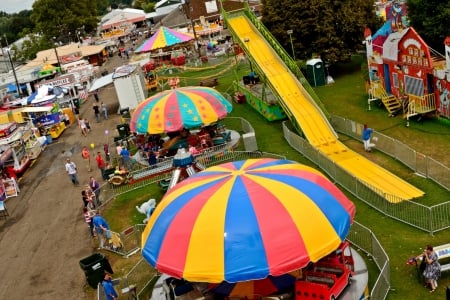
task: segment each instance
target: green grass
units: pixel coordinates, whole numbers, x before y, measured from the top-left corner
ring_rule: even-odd
[[[389,118],[383,108],[373,104],[371,112],[367,110],[367,96],[364,89],[364,81],[358,66],[361,60],[355,57],[349,65],[343,65],[329,70],[337,83],[315,89],[330,114],[341,116],[363,123],[367,123],[377,130],[402,141],[420,152],[438,159],[448,165],[450,161],[446,154],[450,146],[450,131],[447,125],[432,119],[420,122],[412,121],[409,129],[405,125],[405,121],[401,117]],[[414,266],[405,265],[410,256],[418,255],[426,244],[438,245],[448,243],[448,230],[431,235],[387,217],[346,193],[357,207],[356,221],[368,227],[374,232],[391,259],[391,280],[392,290],[387,299],[428,299],[430,295],[418,281]],[[235,105],[230,116],[242,117],[249,121],[255,129],[259,150],[281,154],[288,158],[318,168],[290,147],[283,138],[281,122],[270,123],[246,104]],[[157,186],[150,186],[118,197],[104,214],[110,222],[113,230],[120,231],[133,224],[141,223],[144,216],[137,213],[135,206],[152,197],[158,200],[162,197],[162,193]],[[416,201],[426,205],[436,204],[450,199],[448,192],[430,181],[414,175],[411,171],[398,162],[376,151],[372,157],[376,162],[425,191],[427,196]],[[220,76],[218,90],[231,93],[229,87],[233,81],[249,71],[246,65],[240,65],[238,70],[232,69],[225,75]],[[203,71],[191,71],[175,74],[181,77],[190,76],[196,77],[188,82],[192,84],[198,83],[198,78],[212,75],[211,70]],[[433,297],[437,299],[444,299],[444,287],[450,284],[450,274],[444,273],[438,289]],[[341,140],[348,146],[356,151],[361,151],[361,143],[345,136],[341,136]],[[375,267],[372,261],[367,258],[370,275],[369,284],[373,287]],[[236,121],[231,119],[223,121],[230,127],[234,127]]]

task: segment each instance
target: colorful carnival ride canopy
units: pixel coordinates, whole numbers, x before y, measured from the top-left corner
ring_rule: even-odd
[[[190,129],[212,124],[225,117],[232,111],[232,105],[224,96],[214,89],[207,87],[182,87],[161,92],[145,100],[138,105],[132,116],[130,123],[131,130],[140,134],[156,134],[179,131],[184,128]]]
[[[174,30],[163,26],[161,26],[154,35],[145,41],[136,49],[135,53],[148,52],[158,49],[172,46],[178,44],[182,43],[187,42],[194,39],[192,35]]]
[[[311,168],[292,161],[271,159],[249,159],[251,160],[231,162],[209,168],[192,176],[178,184],[167,193],[155,210],[142,236],[142,253],[144,258],[159,271],[175,277],[195,282],[204,282],[217,283],[224,281],[233,282],[262,279],[270,275],[277,276],[305,267],[309,262],[315,262],[337,249],[348,233],[355,214],[355,206],[338,188],[319,172]]]

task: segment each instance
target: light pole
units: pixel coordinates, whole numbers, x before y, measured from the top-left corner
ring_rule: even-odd
[[[289,30],[287,30],[287,34],[289,35],[290,39],[291,47],[292,51],[292,55],[295,62],[296,59],[295,56],[295,52],[292,38],[293,30],[291,29]]]
[[[249,47],[250,38],[246,37],[245,39],[244,37],[244,42],[246,43],[248,51],[248,60],[250,65],[250,69],[251,73],[253,73],[253,69],[251,60],[250,59],[250,45]]]
[[[53,37],[54,45],[54,50],[56,57],[58,65],[58,66],[61,70],[61,65],[58,54],[56,47],[57,47],[56,38],[57,37]]]
[[[6,48],[6,51],[8,55],[9,61],[11,65],[13,73],[19,97],[20,99],[22,96],[22,94],[20,86],[18,80],[14,65],[12,60],[10,52],[11,50],[8,48]]]
[[[193,7],[190,6],[190,0],[184,0],[184,1],[187,6],[189,13],[189,18],[191,22],[191,24],[193,31],[195,43],[198,53],[199,59],[201,59],[201,53],[200,48],[198,42],[198,40],[195,28],[195,24],[193,20],[192,15]]]

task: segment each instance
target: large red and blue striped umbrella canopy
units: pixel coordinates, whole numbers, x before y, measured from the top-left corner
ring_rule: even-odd
[[[192,35],[185,33],[179,32],[175,30],[162,26],[161,26],[152,37],[145,41],[139,46],[136,48],[135,52],[138,53],[143,52],[147,52],[161,48],[163,48],[185,42],[195,39]]]
[[[228,113],[232,111],[232,105],[224,96],[214,89],[207,87],[182,87],[182,88],[167,90],[159,93],[141,102],[133,113],[130,123],[131,131],[141,134],[158,134],[166,132],[173,132],[181,130],[184,128],[189,129],[211,124],[227,116]]]
[[[149,263],[161,272],[176,277],[199,282],[235,282],[265,278],[269,275],[278,276],[305,267],[310,261],[315,262],[335,250],[346,237],[355,213],[355,206],[338,188],[319,172],[309,167],[287,160],[263,159],[251,159],[244,161],[231,162],[209,168],[192,176],[178,184],[166,194],[152,215],[142,237],[142,254]]]

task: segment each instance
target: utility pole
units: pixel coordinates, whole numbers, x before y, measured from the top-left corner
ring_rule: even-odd
[[[15,81],[17,89],[17,91],[20,99],[22,97],[22,93],[18,80],[14,65],[11,56],[9,47],[8,49],[7,47],[6,51],[8,55],[9,60],[12,68],[13,74]]]
[[[193,31],[194,36],[195,44],[198,54],[199,59],[201,59],[201,54],[200,47],[198,43],[198,40],[195,28],[195,24],[193,19],[192,16],[193,7],[191,7],[190,2],[190,0],[184,0],[184,2],[187,6],[187,8],[189,12],[189,17]]]

